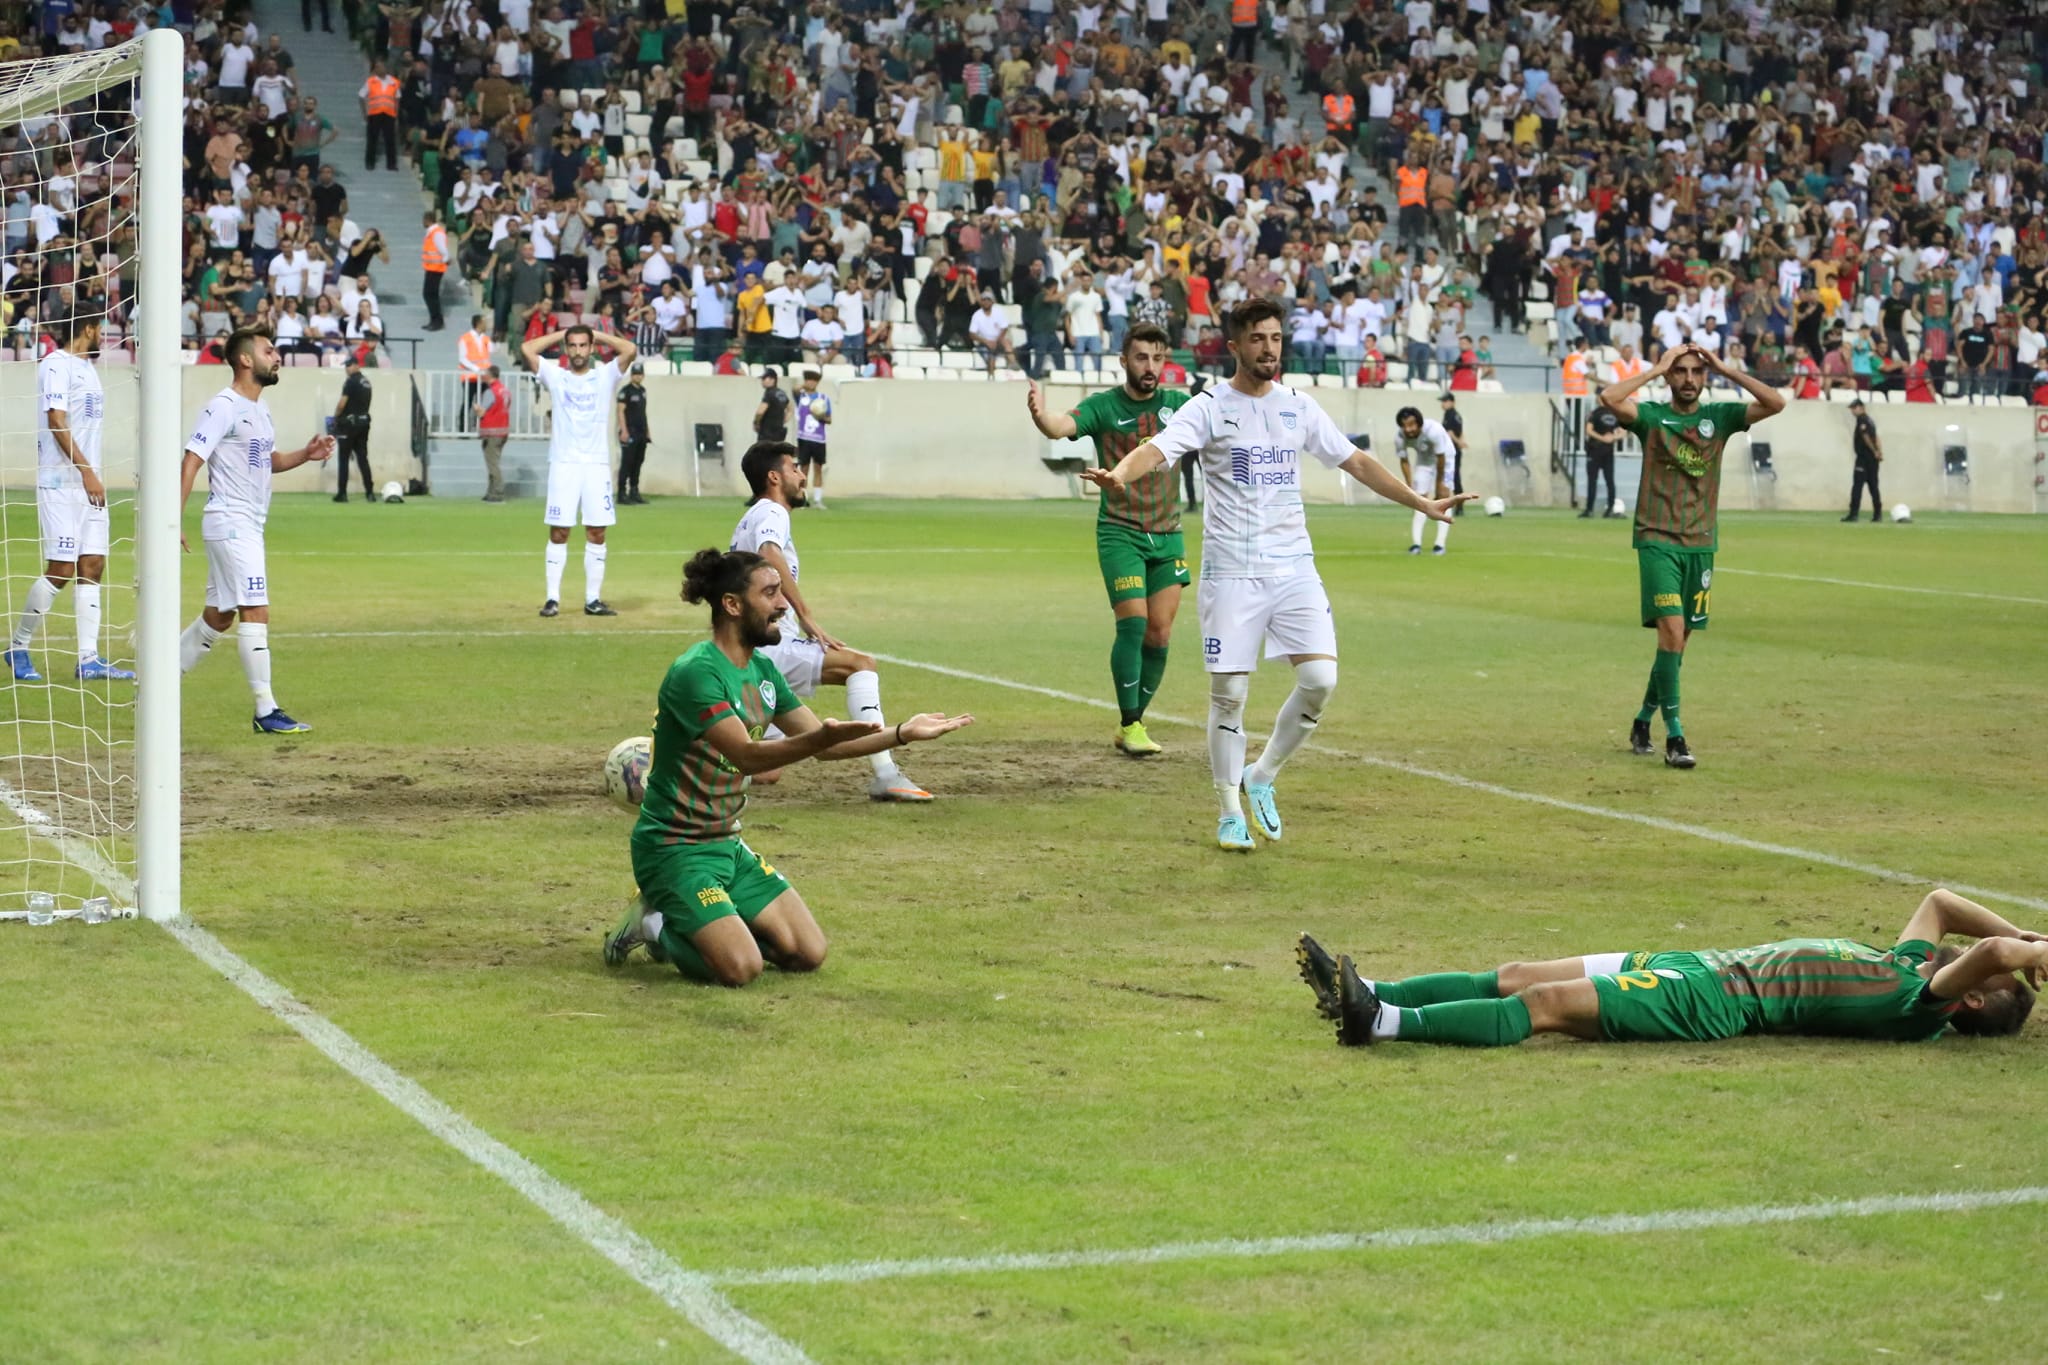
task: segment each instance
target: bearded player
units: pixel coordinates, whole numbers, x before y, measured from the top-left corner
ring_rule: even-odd
[[[1120,720],[1115,746],[1131,757],[1146,757],[1163,751],[1145,732],[1142,718],[1164,675],[1170,638],[1183,589],[1190,581],[1182,532],[1179,485],[1172,471],[1162,468],[1139,478],[1121,492],[1102,488],[1096,531],[1097,558],[1115,619],[1115,640],[1109,661]],[[1099,467],[1108,469],[1161,430],[1172,413],[1189,401],[1188,393],[1160,387],[1160,377],[1171,353],[1165,329],[1143,323],[1127,331],[1121,354],[1126,377],[1122,386],[1090,395],[1066,415],[1050,413],[1035,380],[1027,388],[1027,407],[1038,430],[1049,439],[1091,438]]]
[[[972,716],[917,715],[888,729],[873,721],[819,720],[801,701],[766,652],[781,640],[779,623],[790,611],[780,573],[758,554],[704,548],[684,565],[683,599],[710,606],[712,637],[693,646],[672,664],[662,682],[645,794],[630,842],[638,893],[603,948],[606,964],[622,965],[639,946],[692,979],[730,986],[747,985],[770,963],[786,971],[816,971],[826,956],[826,939],[798,891],[740,838],[750,776],[809,758],[852,759],[939,737],[972,723]],[[771,722],[785,737],[763,739]]]
[[[2048,936],[2020,929],[1994,912],[1943,888],[1926,895],[1889,950],[1846,939],[1795,939],[1738,950],[1606,953],[1534,963],[1508,963],[1484,974],[1440,973],[1385,983],[1362,979],[1348,955],[1334,959],[1305,933],[1296,947],[1302,974],[1315,993],[1319,1012],[1336,1022],[1339,1041],[1349,1047],[1395,1041],[1497,1046],[1517,1044],[1535,1033],[1559,1033],[1591,1041],[1712,1041],[1749,1034],[1786,1034],[1894,1041],[1928,1040],[1950,1029],[1962,1034],[2000,1036],[2019,1033],[2048,974]],[[1950,933],[1977,940],[1967,949],[1941,943]]]
[[[101,436],[105,392],[92,360],[98,349],[102,320],[96,315],[74,313],[52,324],[65,335],[65,344],[38,362],[39,423],[37,508],[45,568],[31,586],[5,656],[17,681],[40,681],[28,648],[60,591],[76,578],[74,597],[77,634],[76,676],[78,680],[132,680],[136,674],[100,659],[101,585],[109,543],[109,515],[102,473]]]
[[[1138,446],[1112,469],[1086,469],[1082,476],[1109,492],[1123,493],[1143,477],[1198,453],[1205,480],[1204,533],[1198,608],[1210,681],[1209,754],[1219,809],[1217,844],[1227,851],[1250,852],[1254,846],[1245,815],[1246,803],[1264,837],[1278,842],[1284,831],[1273,788],[1282,766],[1315,729],[1337,681],[1336,642],[1330,605],[1315,565],[1300,492],[1302,456],[1344,471],[1379,495],[1443,522],[1470,494],[1423,499],[1368,453],[1354,448],[1319,405],[1296,389],[1276,384],[1283,350],[1283,309],[1268,299],[1241,303],[1229,314],[1229,345],[1237,364],[1230,382],[1209,388],[1177,410],[1159,435]],[[1296,681],[1255,766],[1246,771],[1243,708],[1263,650],[1264,657],[1286,657]]]
[[[1403,477],[1419,496],[1431,499],[1440,488],[1449,492],[1458,486],[1459,453],[1449,430],[1439,421],[1424,417],[1420,410],[1409,405],[1397,413],[1398,446]],[[1426,517],[1419,511],[1412,517],[1410,555],[1420,555]],[[1452,523],[1438,522],[1433,554],[1445,556]]]
[[[1661,709],[1666,730],[1665,763],[1674,768],[1691,769],[1696,761],[1685,738],[1680,717],[1680,667],[1690,634],[1709,625],[1712,565],[1718,539],[1718,497],[1725,445],[1732,436],[1784,410],[1785,398],[1754,375],[1732,369],[1710,350],[1690,344],[1667,349],[1654,367],[1601,391],[1598,402],[1642,441],[1643,462],[1635,513],[1633,543],[1638,556],[1642,625],[1657,631],[1657,652],[1643,704],[1631,727],[1631,750],[1638,755],[1652,754],[1650,721]],[[1700,404],[1709,373],[1742,387],[1752,401]],[[1648,381],[1668,377],[1672,402],[1635,402],[1631,396]]]
[[[609,432],[617,392],[638,352],[634,342],[580,324],[524,341],[521,352],[550,394],[552,404],[546,520],[550,535],[545,555],[546,597],[538,615],[557,617],[571,530],[580,523],[586,532],[584,612],[591,617],[617,615],[601,596],[607,553],[607,528],[616,523]],[[613,351],[613,358],[598,366],[593,352],[599,344]],[[543,353],[558,344],[562,347],[562,363],[544,358]]]

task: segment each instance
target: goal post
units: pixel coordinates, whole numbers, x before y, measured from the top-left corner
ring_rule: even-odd
[[[179,470],[184,430],[182,331],[184,44],[178,31],[161,27],[113,48],[0,64],[0,190],[7,202],[0,350],[0,630],[9,654],[0,667],[0,843],[0,920],[178,916],[180,908]]]

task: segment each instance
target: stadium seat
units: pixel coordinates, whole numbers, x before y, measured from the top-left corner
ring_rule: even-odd
[[[1283,373],[1280,377],[1280,383],[1286,386],[1298,389],[1315,388],[1318,376],[1302,373]]]
[[[687,162],[698,159],[699,155],[698,143],[695,139],[685,138],[675,139],[676,155],[679,160]]]
[[[981,363],[978,357],[968,352],[956,350],[942,352],[939,358],[939,368],[951,370],[959,370],[977,368]]]
[[[931,258],[920,255],[913,259],[913,272],[915,279],[921,282],[928,276],[933,263]]]
[[[1087,378],[1082,372],[1069,369],[1056,369],[1049,372],[1049,382],[1058,384],[1078,386],[1087,386]]]
[[[630,115],[639,115],[642,109],[642,100],[641,93],[637,90],[628,88],[622,91],[623,101]]]
[[[1555,317],[1555,308],[1551,303],[1532,301],[1526,304],[1526,319],[1531,324],[1543,323],[1547,324],[1553,322]]]
[[[834,382],[845,382],[859,377],[858,369],[855,365],[840,363],[827,363],[820,366],[822,380]]]
[[[1503,382],[1496,379],[1482,379],[1477,381],[1477,392],[1487,394],[1501,394],[1506,392]]]
[[[935,368],[926,367],[922,372],[922,377],[927,380],[957,381],[962,377],[963,371],[959,369],[947,367]]]
[[[672,363],[672,372],[687,377],[711,377],[715,372],[713,363],[691,360],[680,360]]]
[[[1387,361],[1387,374],[1386,385],[1390,387],[1406,385],[1409,375],[1409,368],[1406,361]]]

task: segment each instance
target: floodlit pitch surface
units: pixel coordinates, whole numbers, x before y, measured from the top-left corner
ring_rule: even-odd
[[[2033,1339],[2048,1314],[2048,1244],[2036,1204],[1951,1207],[1950,1193],[2042,1200],[2044,1018],[2019,1040],[1903,1046],[1754,1039],[1701,1048],[1536,1043],[1513,1051],[1339,1050],[1294,975],[1292,937],[1305,927],[1383,976],[1599,950],[1745,944],[1804,933],[1888,939],[1920,894],[1882,871],[1982,887],[2023,924],[2047,919],[2048,526],[2029,519],[1925,516],[1910,528],[1780,514],[1726,517],[1712,615],[1683,672],[1691,774],[1625,751],[1650,660],[1625,524],[1530,512],[1461,522],[1448,559],[1406,558],[1406,513],[1320,508],[1310,514],[1344,649],[1338,696],[1279,786],[1289,838],[1246,859],[1217,852],[1201,731],[1162,719],[1163,758],[1134,764],[1111,751],[1104,699],[1111,634],[1083,505],[840,502],[797,518],[809,593],[827,629],[894,660],[882,672],[888,713],[971,709],[980,723],[903,761],[938,804],[884,809],[862,800],[864,764],[804,767],[754,801],[747,837],[800,887],[833,941],[823,973],[718,992],[647,965],[607,972],[596,950],[627,891],[626,817],[596,794],[607,748],[647,727],[662,669],[703,627],[675,598],[683,552],[728,538],[736,500],[668,501],[622,514],[605,587],[618,619],[542,621],[538,504],[369,506],[283,497],[270,524],[277,696],[316,732],[287,742],[256,738],[231,641],[186,682],[187,901],[192,917],[311,1012],[681,1268],[681,1285],[760,1327],[745,1351],[838,1360],[1299,1360],[1307,1357],[1985,1359]],[[155,926],[0,926],[0,1116],[10,1160],[0,1191],[0,1337],[16,1359],[718,1359],[724,1348],[530,1199],[362,1084]],[[1192,592],[1156,713],[1199,719],[1205,697]],[[1288,684],[1271,664],[1253,679],[1254,747]]]

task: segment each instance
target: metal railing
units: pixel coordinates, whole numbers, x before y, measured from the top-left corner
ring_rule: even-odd
[[[477,432],[476,406],[484,397],[484,387],[463,371],[415,371],[416,386],[425,408],[428,438],[472,436]],[[546,439],[551,433],[549,398],[535,375],[520,370],[501,374],[507,393],[511,422],[506,434],[509,439]]]

